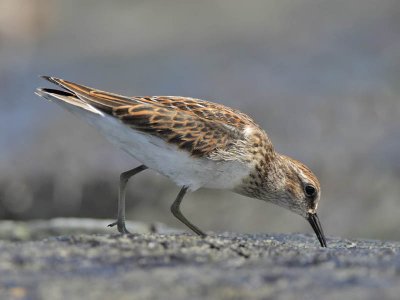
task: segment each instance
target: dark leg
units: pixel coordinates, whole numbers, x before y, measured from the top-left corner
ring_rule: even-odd
[[[206,237],[206,234],[197,227],[189,222],[183,215],[180,210],[180,205],[183,198],[186,193],[188,188],[187,187],[183,187],[179,193],[177,197],[171,206],[171,211],[175,217],[187,226],[198,235],[203,236],[201,237]]]
[[[135,168],[125,172],[121,173],[120,178],[119,192],[118,199],[118,212],[117,221],[113,223],[108,225],[110,227],[117,225],[118,231],[121,233],[128,233],[130,232],[126,229],[125,222],[125,201],[126,189],[128,181],[132,176],[148,168],[144,165],[142,165]]]

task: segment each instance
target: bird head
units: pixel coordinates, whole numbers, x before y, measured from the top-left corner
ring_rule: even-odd
[[[311,225],[322,247],[327,247],[326,240],[317,212],[318,205],[321,193],[319,181],[310,169],[302,163],[287,156],[275,152],[273,158],[256,166],[242,187],[238,192],[245,195],[262,200],[268,201],[285,208],[305,218]]]

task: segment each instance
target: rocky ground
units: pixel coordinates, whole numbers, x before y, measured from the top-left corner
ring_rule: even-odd
[[[15,222],[0,222],[0,299],[197,299],[392,299],[400,299],[400,242],[393,242],[360,240],[354,241],[328,238],[329,248],[322,250],[314,236],[298,234],[263,234],[251,235],[213,234],[205,239],[166,228],[161,225],[147,225],[139,223],[128,223],[128,227],[134,234],[123,236],[113,233],[115,229],[107,229],[108,220],[56,219],[51,221]]]

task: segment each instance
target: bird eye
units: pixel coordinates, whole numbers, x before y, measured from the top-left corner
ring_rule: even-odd
[[[311,197],[315,196],[317,191],[316,192],[316,188],[312,185],[309,184],[305,186],[304,190],[307,197]]]

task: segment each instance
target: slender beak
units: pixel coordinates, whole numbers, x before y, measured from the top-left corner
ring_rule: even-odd
[[[321,247],[327,247],[327,245],[324,233],[322,227],[322,226],[316,213],[309,213],[307,217],[307,219],[312,227],[321,245]]]

